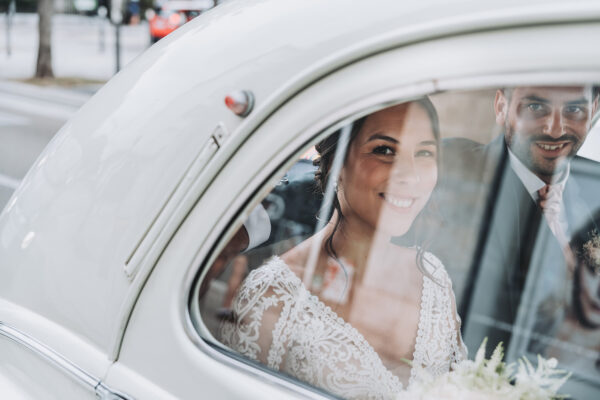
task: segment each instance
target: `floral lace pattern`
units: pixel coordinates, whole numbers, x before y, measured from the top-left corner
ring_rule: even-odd
[[[270,368],[284,372],[298,379],[346,398],[375,399],[393,398],[404,387],[399,379],[386,369],[379,356],[359,332],[308,291],[301,281],[280,258],[275,257],[266,264],[250,273],[239,290],[234,303],[235,322],[223,323],[220,333],[222,343],[245,356],[263,363]],[[427,252],[425,259],[430,273],[437,283],[425,276],[423,284],[420,316],[413,363],[423,366],[430,373],[438,375],[448,371],[451,364],[466,357],[466,352],[458,331],[459,321],[453,306],[450,280],[440,261]],[[409,384],[416,378],[413,367]]]

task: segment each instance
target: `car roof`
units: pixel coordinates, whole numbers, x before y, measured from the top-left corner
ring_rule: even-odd
[[[284,102],[315,80],[350,63],[394,47],[449,35],[514,26],[600,19],[600,4],[595,1],[567,2],[562,1],[520,0],[495,1],[481,0],[403,2],[395,0],[376,0],[354,4],[344,0],[315,1],[297,0],[244,0],[227,2],[203,14],[156,44],[114,77],[59,131],[31,169],[0,216],[0,257],[4,266],[0,271],[0,292],[3,296],[74,330],[101,348],[107,348],[123,321],[115,321],[126,298],[135,298],[137,275],[127,269],[128,262],[211,135],[219,123],[234,135],[248,134]],[[245,119],[237,117],[224,106],[223,100],[228,93],[240,89],[252,90],[256,99],[256,109]],[[61,301],[46,301],[41,294],[58,297]]]

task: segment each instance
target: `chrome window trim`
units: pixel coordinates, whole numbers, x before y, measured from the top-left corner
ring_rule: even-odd
[[[132,400],[132,398],[112,390],[101,382],[99,378],[93,376],[85,371],[74,363],[52,349],[23,332],[1,321],[0,322],[0,335],[26,348],[39,357],[55,366],[65,374],[71,377],[78,383],[91,392],[96,394],[96,397],[101,400]]]
[[[449,90],[464,91],[490,89],[507,86],[530,85],[555,85],[600,83],[600,71],[575,68],[569,71],[545,71],[497,74],[487,74],[457,77],[430,81],[409,85],[405,85],[369,95],[346,104],[335,112],[317,121],[286,145],[287,151],[279,151],[279,157],[271,159],[264,169],[267,173],[259,174],[246,184],[230,208],[227,210],[198,250],[183,282],[179,302],[183,327],[188,337],[199,350],[219,361],[233,368],[264,379],[272,384],[311,398],[328,398],[327,394],[319,393],[310,386],[299,381],[286,380],[275,371],[271,372],[263,371],[248,361],[243,361],[227,354],[230,350],[215,340],[215,343],[207,343],[196,328],[190,310],[196,308],[196,304],[193,300],[200,282],[208,271],[207,265],[211,265],[224,246],[242,224],[245,218],[267,192],[271,182],[295,161],[294,155],[300,156],[303,152],[298,150],[311,141],[316,141],[351,121],[390,105],[407,101],[420,96],[426,96]],[[222,347],[224,351],[218,351],[216,347]],[[203,324],[201,317],[199,323]]]

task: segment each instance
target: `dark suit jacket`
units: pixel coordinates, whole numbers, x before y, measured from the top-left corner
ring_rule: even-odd
[[[442,205],[440,212],[444,223],[432,250],[446,265],[453,278],[457,291],[459,310],[464,321],[463,330],[466,343],[473,352],[487,335],[492,346],[501,340],[507,344],[515,332],[514,326],[520,308],[526,307],[523,294],[531,266],[535,265],[558,278],[542,284],[549,286],[534,290],[560,290],[564,282],[566,268],[561,248],[552,234],[539,208],[511,167],[503,136],[485,146],[463,139],[446,140],[443,145],[443,156],[439,188],[432,201]],[[569,227],[573,233],[592,218],[591,209],[595,206],[588,201],[599,197],[597,193],[587,196],[588,202],[582,194],[577,164],[584,162],[590,170],[590,162],[576,157],[571,163],[571,173],[564,190],[563,197]],[[600,170],[597,163],[592,163],[592,174],[597,182],[600,177]]]

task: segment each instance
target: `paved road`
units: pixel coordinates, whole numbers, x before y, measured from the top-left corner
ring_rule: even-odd
[[[0,81],[0,209],[2,209],[30,167],[53,136],[66,121],[89,98],[90,94],[57,88],[39,87],[16,82]]]
[[[58,77],[75,77],[107,81],[115,72],[116,63],[115,36],[115,28],[104,18],[60,14],[53,17],[52,51],[54,73]],[[7,35],[7,20],[5,14],[0,14],[0,79],[26,79],[34,75],[37,52],[37,14],[16,14],[11,24],[10,35]],[[135,26],[122,26],[121,31],[121,58],[123,67],[150,46],[148,25],[144,22]],[[10,37],[10,47],[7,43]]]
[[[68,88],[37,86],[18,82],[34,76],[37,51],[37,14],[17,14],[12,21],[10,35],[7,35],[7,20],[5,14],[0,14],[0,210],[5,206],[11,195],[42,150],[60,128],[99,87],[115,74],[115,29],[106,21],[98,18],[73,15],[55,15],[53,19],[53,68],[56,77],[94,80],[100,83]],[[123,26],[121,32],[121,57],[123,66],[135,58],[149,46],[148,26],[144,23],[136,26]]]

